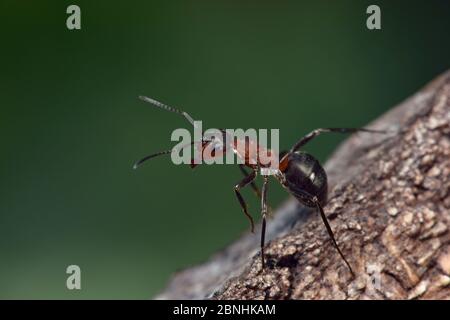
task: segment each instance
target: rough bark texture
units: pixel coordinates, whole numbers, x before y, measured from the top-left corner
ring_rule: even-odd
[[[267,251],[268,268],[262,273],[258,247],[259,234],[246,234],[202,265],[185,270],[175,275],[166,289],[156,298],[167,299],[383,299],[450,298],[450,178],[450,72],[447,72],[409,99],[368,126],[393,132],[387,135],[361,134],[352,136],[340,147],[326,164],[330,185],[330,198],[325,210],[340,246],[356,273],[353,278],[331,243],[320,217],[290,199],[275,214],[269,222]]]

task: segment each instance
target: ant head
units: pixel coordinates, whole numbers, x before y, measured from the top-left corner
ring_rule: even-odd
[[[327,184],[327,177],[325,171],[318,161],[314,157],[309,154],[304,152],[297,151],[285,154],[280,161],[279,168],[284,177],[283,182],[284,187],[288,189],[290,193],[294,195],[298,200],[304,204],[312,207],[315,206],[312,202],[312,197],[316,197],[322,205],[326,202],[328,185]]]

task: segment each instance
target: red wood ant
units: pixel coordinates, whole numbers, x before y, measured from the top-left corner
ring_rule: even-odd
[[[299,150],[314,138],[322,133],[328,132],[343,133],[353,133],[358,131],[376,133],[386,133],[386,131],[361,128],[320,128],[314,130],[296,142],[288,152],[280,152],[279,168],[274,176],[286,190],[305,206],[317,209],[321,217],[334,246],[354,277],[353,270],[338,245],[323,209],[327,201],[328,187],[326,172],[319,162],[312,155]],[[268,210],[267,199],[267,191],[269,176],[263,176],[262,191],[257,187],[254,181],[258,171],[263,165],[258,161],[254,164],[249,162],[248,147],[249,141],[238,144],[236,139],[229,144],[225,144],[221,150],[213,156],[221,156],[229,146],[236,155],[244,160],[244,164],[238,164],[244,177],[234,188],[235,194],[245,215],[249,219],[251,226],[251,231],[254,232],[254,221],[248,211],[246,202],[239,191],[249,184],[261,201],[262,226],[261,231],[261,257],[262,269],[265,268],[264,246],[265,242],[266,220]],[[179,114],[188,120],[190,124],[195,126],[193,118],[188,113],[155,100],[141,95],[140,99],[162,109]],[[171,149],[146,156],[134,164],[134,170],[144,162],[157,156],[173,153],[176,149]],[[202,141],[193,142],[189,145],[199,144],[203,151],[212,141],[202,137]],[[192,162],[190,167],[194,168],[197,165]],[[247,171],[245,167],[251,168],[251,173]],[[238,146],[245,145],[244,149]],[[262,148],[258,144],[258,150]]]

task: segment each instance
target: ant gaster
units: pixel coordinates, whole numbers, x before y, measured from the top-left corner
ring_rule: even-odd
[[[333,244],[354,277],[354,272],[338,245],[323,209],[327,201],[328,185],[326,172],[318,161],[312,155],[299,150],[314,138],[322,133],[328,132],[343,133],[353,133],[359,131],[377,133],[386,133],[386,131],[361,128],[320,128],[314,130],[302,138],[287,152],[280,153],[279,168],[274,176],[288,192],[294,196],[300,203],[308,207],[317,209],[320,215]],[[245,150],[239,150],[238,144],[235,139],[228,147],[236,154],[244,159],[244,164],[238,164],[244,177],[233,189],[245,215],[249,219],[251,226],[251,231],[254,232],[254,222],[248,211],[246,203],[240,192],[243,187],[250,185],[261,201],[262,224],[261,229],[261,257],[262,269],[266,268],[264,250],[266,226],[266,218],[268,210],[267,197],[268,175],[263,176],[263,183],[261,192],[254,182],[258,171],[263,165],[258,161],[250,163],[247,148],[248,140],[245,144]],[[189,114],[176,108],[164,104],[151,98],[140,95],[140,99],[162,109],[182,115],[188,120],[190,124],[194,126],[194,120]],[[144,162],[159,155],[169,154],[175,151],[175,148],[146,156],[134,164],[134,170]],[[198,143],[203,151],[208,144],[214,142],[203,137],[201,141],[189,143],[189,146]],[[226,152],[226,145],[222,145],[222,152]],[[245,167],[251,168],[251,173],[247,171]],[[191,167],[193,168],[197,165],[192,162]],[[258,146],[258,150],[263,147]]]

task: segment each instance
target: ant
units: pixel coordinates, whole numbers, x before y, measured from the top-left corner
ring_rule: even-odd
[[[314,130],[297,141],[288,152],[280,152],[279,166],[274,176],[287,191],[291,194],[302,204],[308,207],[317,209],[320,215],[334,246],[345,263],[353,277],[353,270],[338,245],[323,209],[327,201],[328,190],[327,175],[324,169],[315,157],[309,154],[299,150],[314,138],[323,133],[329,132],[336,133],[352,133],[357,132],[386,133],[386,131],[361,128],[320,128]],[[263,176],[262,191],[257,187],[254,181],[256,179],[258,170],[266,166],[259,162],[259,158],[250,160],[248,145],[253,142],[246,139],[244,150],[236,139],[228,145],[220,145],[211,153],[213,157],[225,152],[228,147],[239,157],[243,160],[245,164],[239,164],[240,170],[245,177],[234,187],[235,194],[244,213],[250,222],[252,234],[254,231],[254,220],[247,210],[247,205],[239,190],[249,185],[261,201],[261,210],[262,220],[260,244],[262,269],[266,268],[264,250],[266,226],[266,219],[268,210],[267,199],[268,175]],[[181,110],[164,104],[147,96],[139,96],[140,99],[154,106],[183,116],[189,123],[195,127],[193,118],[187,113]],[[132,168],[137,169],[142,163],[152,158],[174,152],[175,148],[149,155],[136,162]],[[202,136],[202,141],[189,143],[189,145],[199,144],[202,149],[202,157],[204,149],[215,141]],[[261,146],[257,145],[258,153],[262,150]],[[192,161],[190,166],[193,168],[197,165]],[[247,171],[245,167],[251,168],[251,173]]]

